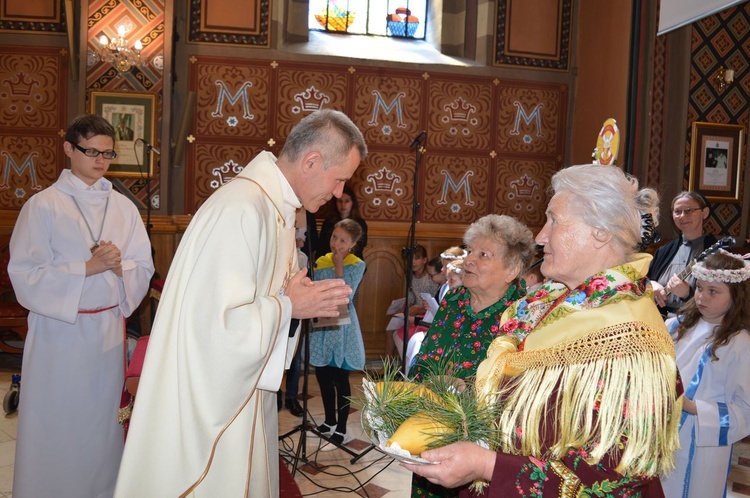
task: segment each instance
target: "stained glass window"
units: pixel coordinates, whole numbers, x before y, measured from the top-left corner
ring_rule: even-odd
[[[428,0],[309,0],[309,29],[343,33],[421,39],[425,39],[425,28]]]

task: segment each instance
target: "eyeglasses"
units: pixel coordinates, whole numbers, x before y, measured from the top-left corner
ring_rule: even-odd
[[[687,208],[685,209],[678,209],[672,210],[672,213],[675,217],[679,217],[683,215],[688,215],[696,211],[700,211],[704,208]]]
[[[96,158],[101,154],[104,159],[111,160],[117,158],[117,153],[112,150],[104,151],[100,151],[96,149],[92,148],[83,148],[77,144],[73,144],[75,148],[81,152],[88,157]]]

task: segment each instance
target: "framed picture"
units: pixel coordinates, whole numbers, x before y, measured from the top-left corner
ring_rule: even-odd
[[[691,158],[689,176],[689,189],[697,191],[712,202],[725,203],[741,203],[740,196],[743,170],[742,163],[744,153],[745,129],[743,125],[736,125],[699,122],[694,122],[692,127]]]
[[[115,129],[115,144],[114,148],[117,153],[117,157],[111,161],[107,176],[140,177],[153,176],[154,172],[152,157],[144,157],[144,140],[150,144],[154,144],[155,128],[155,95],[145,93],[91,92],[90,97],[91,113],[104,117]],[[144,160],[149,162],[147,174]]]

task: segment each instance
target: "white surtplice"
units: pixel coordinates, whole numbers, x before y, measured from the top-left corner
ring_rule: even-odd
[[[132,201],[114,191],[109,180],[99,179],[90,190],[68,170],[64,170],[55,184],[30,198],[22,209],[11,239],[9,272],[18,301],[30,311],[28,333],[24,346],[13,495],[21,498],[54,497],[112,497],[123,445],[123,430],[117,421],[124,374],[124,319],[136,310],[145,295],[154,269],[151,256],[151,248],[141,216]],[[85,277],[85,263],[91,256],[92,239],[81,212],[97,236],[107,207],[100,240],[113,242],[121,251],[123,278],[110,271]]]

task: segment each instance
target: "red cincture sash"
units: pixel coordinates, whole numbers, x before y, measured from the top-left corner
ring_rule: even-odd
[[[90,310],[78,310],[79,315],[80,314],[95,314],[103,312],[117,307],[119,305],[113,305],[108,307]]]

